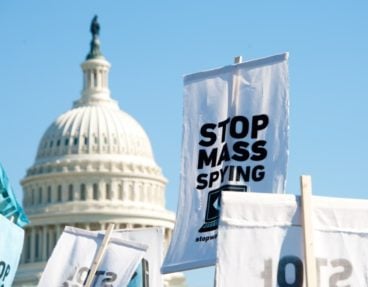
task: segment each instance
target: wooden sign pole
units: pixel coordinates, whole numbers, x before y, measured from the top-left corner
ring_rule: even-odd
[[[109,241],[111,237],[112,232],[114,228],[114,224],[110,223],[108,226],[107,230],[106,230],[104,238],[96,254],[92,264],[91,269],[89,273],[85,284],[84,287],[90,287],[93,282],[94,277],[97,270],[101,262],[106,251],[107,246]]]
[[[302,175],[300,179],[301,190],[302,208],[302,220],[303,234],[304,244],[305,262],[306,284],[307,287],[313,287],[317,286],[316,267],[316,262],[314,254],[313,239],[312,213],[312,189],[311,176]]]

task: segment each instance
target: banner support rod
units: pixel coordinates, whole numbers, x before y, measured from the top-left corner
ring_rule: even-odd
[[[102,242],[99,248],[98,249],[93,261],[92,265],[85,284],[84,287],[89,287],[92,285],[95,274],[101,262],[106,251],[107,246],[112,234],[112,232],[114,228],[114,224],[110,223],[106,231]]]
[[[302,221],[304,245],[305,262],[306,282],[306,287],[312,287],[317,286],[316,267],[316,262],[314,254],[314,250],[312,218],[312,185],[311,176],[303,175],[300,178],[302,210]]]
[[[239,96],[239,71],[237,68],[234,72],[233,79],[232,96],[231,94],[232,101],[237,101],[237,100]],[[242,63],[242,56],[238,56],[234,57],[234,64],[236,65]]]
[[[239,64],[243,62],[242,56],[241,55],[239,56],[234,57],[234,64]]]

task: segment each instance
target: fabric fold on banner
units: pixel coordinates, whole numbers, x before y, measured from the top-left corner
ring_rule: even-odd
[[[291,195],[251,193],[243,194],[229,192],[223,194],[221,214],[218,237],[216,275],[217,287],[239,286],[245,282],[250,286],[266,286],[270,287],[287,286],[305,286],[303,242],[301,222],[301,201],[299,196]],[[366,218],[368,211],[368,200],[333,198],[312,196],[313,243],[317,269],[317,287],[342,286],[368,286],[367,272],[368,268],[368,222]]]
[[[214,265],[216,258],[216,246],[221,194],[228,191],[245,192],[284,193],[288,156],[289,103],[287,53],[265,58],[228,66],[221,68],[189,75],[184,78],[184,103],[183,134],[181,164],[180,192],[177,213],[177,219],[171,243],[161,269],[163,273],[168,273]]]
[[[103,240],[104,235],[94,232],[71,227],[66,227],[55,247],[40,280],[38,287],[61,286],[83,287],[91,268],[95,255]],[[140,243],[133,242],[119,238],[111,237],[107,246],[105,254],[97,271],[92,285],[93,287],[102,286],[127,286],[138,266],[148,246]]]
[[[151,228],[114,230],[112,236],[114,237],[139,243],[146,245],[148,247],[143,257],[142,262],[138,267],[137,271],[136,269],[137,275],[132,282],[129,283],[128,287],[151,286],[162,286],[164,285],[160,269],[162,263],[163,257],[164,231],[162,227],[153,227]]]
[[[13,223],[0,214],[0,274],[0,287],[11,287],[17,270],[23,246],[24,236],[24,230]]]

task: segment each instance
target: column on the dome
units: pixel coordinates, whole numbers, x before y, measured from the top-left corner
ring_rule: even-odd
[[[126,181],[128,180],[124,180],[123,183],[123,201],[127,201],[130,200],[130,184]]]
[[[106,189],[106,183],[104,182],[99,182],[98,185],[98,200],[104,200],[106,199],[105,192],[104,192]]]
[[[106,68],[104,67],[101,72],[102,72],[102,85],[103,89],[107,89],[108,88],[106,74]]]
[[[111,196],[111,200],[117,200],[118,198],[118,185],[116,181],[115,180],[111,180],[110,182]]]
[[[165,206],[166,202],[165,203],[164,189],[161,185],[160,190],[160,194],[159,192],[160,196],[160,200],[161,206]]]
[[[61,202],[66,202],[68,201],[67,192],[67,184],[66,186],[65,182],[64,182],[60,184],[61,188]]]
[[[47,239],[47,234],[48,230],[47,225],[46,225],[42,227],[42,237],[41,244],[42,248],[41,257],[42,261],[46,261],[47,259],[47,244],[48,246]]]
[[[42,255],[42,230],[40,226],[37,226],[36,231],[36,245],[35,260],[36,262],[41,261]]]
[[[139,196],[137,190],[137,185],[136,181],[133,181],[132,186],[132,200],[135,201],[139,201]]]
[[[88,76],[86,71],[84,71],[83,76],[83,89],[84,91],[87,87],[88,83]]]
[[[53,240],[54,236],[53,235],[54,231],[51,227],[51,225],[49,229],[48,227],[47,233],[48,231],[47,246],[47,257],[49,257],[50,256],[53,249],[54,245],[56,245],[56,241],[54,244]]]
[[[80,185],[77,183],[72,182],[74,183],[72,183],[73,187],[73,195],[74,201],[79,201],[80,199]]]
[[[92,71],[93,77],[93,88],[97,88],[98,86],[98,75],[96,70],[95,69]]]
[[[88,85],[87,89],[92,89],[94,85],[93,78],[93,72],[91,70],[87,70],[89,82],[88,81]]]
[[[99,69],[97,71],[97,76],[98,82],[97,87],[101,89],[102,87],[103,89],[103,76],[102,71],[103,70]]]
[[[87,183],[85,184],[86,188],[86,201],[91,201],[93,198],[93,194],[92,196],[93,190],[93,185],[91,183]]]
[[[35,246],[36,242],[35,238],[36,236],[35,231],[36,233],[35,227],[32,227],[30,228],[31,232],[31,239],[30,237],[31,242],[30,247],[31,247],[30,254],[30,261],[31,263],[35,262],[35,248],[36,250]]]

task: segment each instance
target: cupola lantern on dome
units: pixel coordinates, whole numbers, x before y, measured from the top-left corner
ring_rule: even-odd
[[[74,107],[78,107],[88,105],[105,104],[118,107],[116,101],[112,100],[110,96],[110,91],[108,85],[108,75],[111,65],[102,54],[100,50],[100,42],[99,38],[100,30],[100,25],[97,20],[97,16],[94,17],[91,23],[90,30],[92,35],[92,39],[90,45],[90,50],[85,60],[81,65],[83,72],[84,79],[83,80],[83,86],[82,95],[80,99],[74,103]]]

